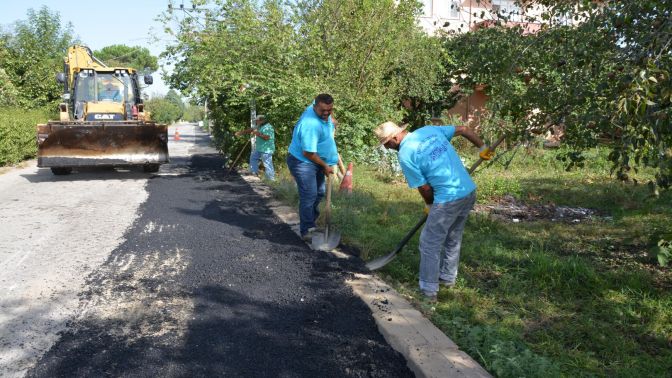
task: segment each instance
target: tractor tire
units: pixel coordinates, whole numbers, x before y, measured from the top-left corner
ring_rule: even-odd
[[[158,164],[145,164],[143,167],[143,171],[147,173],[154,173],[159,171],[160,165]]]
[[[51,170],[54,175],[67,175],[71,173],[72,172],[72,168],[68,167],[52,167]]]

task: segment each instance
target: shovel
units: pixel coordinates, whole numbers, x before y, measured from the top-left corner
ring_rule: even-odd
[[[332,179],[331,173],[327,178],[327,191],[325,215],[326,219],[326,227],[324,233],[316,233],[312,239],[311,248],[315,250],[330,251],[337,247],[340,242],[340,233],[334,230],[331,230],[331,221],[330,217],[331,213],[331,207]]]
[[[397,255],[418,230],[426,222],[428,215],[424,215],[406,235],[391,253],[374,259],[368,262],[365,267],[372,271],[377,270],[383,267],[396,258]],[[471,175],[479,165],[484,161],[480,157],[479,160],[472,165],[468,172]],[[506,138],[503,134],[495,143],[489,147],[493,150]]]
[[[241,149],[236,158],[230,166],[229,169],[229,173],[233,172],[233,170],[237,164],[239,160],[247,146],[250,142],[250,140],[248,140],[244,146]]]

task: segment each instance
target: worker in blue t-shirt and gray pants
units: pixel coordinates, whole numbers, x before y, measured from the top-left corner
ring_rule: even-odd
[[[338,164],[338,153],[334,137],[334,124],[331,116],[333,108],[333,98],[328,94],[319,94],[315,99],[313,104],[307,107],[295,125],[287,159],[288,167],[297,184],[299,199],[300,231],[302,238],[306,241],[310,241],[316,229],[316,221],[319,215],[318,205],[325,194],[325,175],[334,174],[332,166]]]
[[[410,188],[417,188],[425,203],[425,212],[428,216],[426,224],[421,233],[419,246],[421,258],[419,273],[419,286],[423,295],[430,301],[436,301],[440,284],[449,287],[455,286],[457,276],[462,236],[467,218],[476,201],[476,186],[449,141],[455,136],[462,136],[481,149],[479,156],[485,160],[491,159],[494,153],[470,128],[459,126],[426,126],[410,132],[392,122],[386,122],[375,128],[375,133],[380,143],[387,148],[397,150],[399,163]]]

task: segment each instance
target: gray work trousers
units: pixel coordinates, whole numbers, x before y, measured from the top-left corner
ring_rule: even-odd
[[[431,205],[427,221],[421,233],[419,249],[421,254],[419,284],[420,288],[424,293],[431,294],[437,293],[439,289],[439,280],[455,283],[457,276],[462,236],[467,218],[475,203],[476,196],[475,191],[465,197],[450,202]]]

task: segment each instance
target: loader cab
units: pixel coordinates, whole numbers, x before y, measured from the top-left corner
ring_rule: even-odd
[[[75,74],[72,87],[73,91],[71,99],[74,119],[90,121],[103,120],[125,120],[132,118],[132,109],[141,103],[138,82],[136,73],[121,69],[116,69],[108,71],[100,71],[89,69],[83,69]]]

